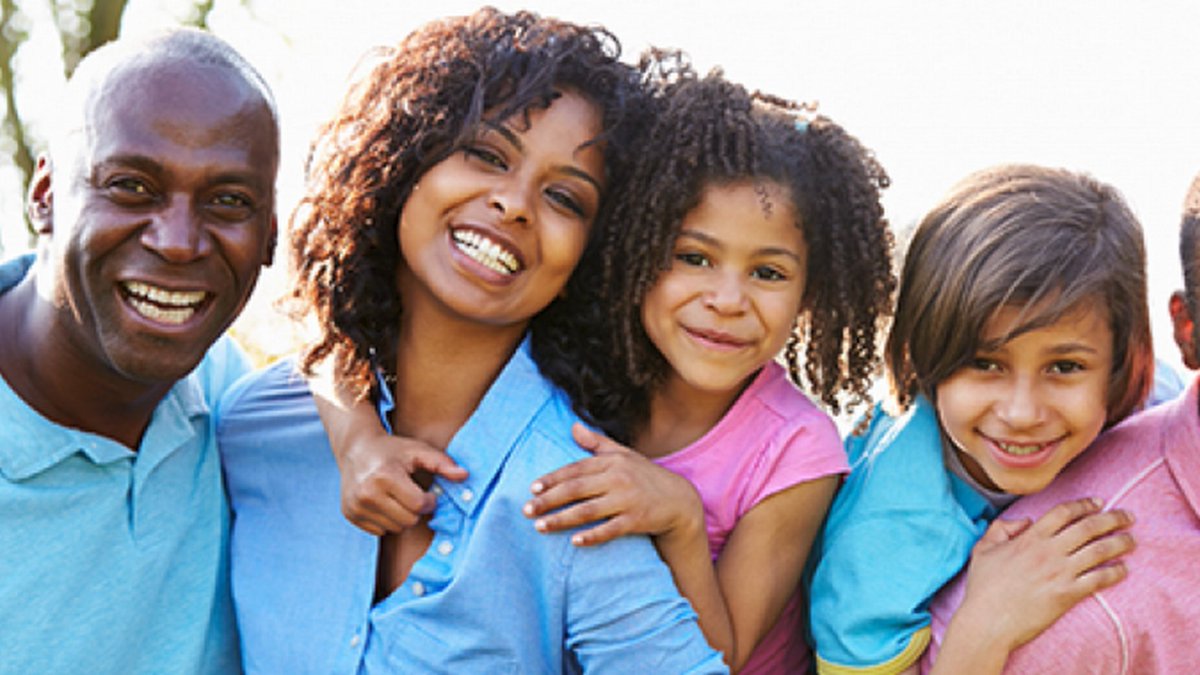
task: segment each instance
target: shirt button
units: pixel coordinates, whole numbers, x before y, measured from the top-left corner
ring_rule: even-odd
[[[431,488],[431,492],[436,496],[441,496],[444,491],[442,487],[438,484],[434,484]]]
[[[464,502],[470,502],[474,496],[473,492],[469,489],[464,489],[461,493],[461,497]]]
[[[412,584],[412,591],[414,595],[418,597],[422,597],[425,593],[425,587],[421,582],[417,581]]]
[[[442,540],[444,541],[440,542],[437,548],[438,553],[444,556],[448,555],[452,552],[454,548],[453,543],[447,540]]]
[[[361,641],[360,636],[356,634],[351,638],[350,643],[350,647],[353,648],[357,647]]]

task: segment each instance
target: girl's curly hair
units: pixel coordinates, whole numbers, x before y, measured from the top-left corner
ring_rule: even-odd
[[[699,78],[679,52],[651,52],[640,66],[660,96],[656,119],[624,190],[610,196],[610,217],[629,226],[609,229],[597,255],[583,264],[570,285],[570,292],[586,296],[570,335],[559,336],[558,359],[542,358],[542,370],[570,394],[582,416],[626,443],[634,429],[645,422],[651,392],[668,372],[669,365],[647,336],[640,317],[643,300],[662,272],[671,266],[674,243],[685,215],[699,204],[705,187],[747,180],[770,180],[788,189],[808,251],[804,305],[783,354],[792,379],[837,413],[848,400],[853,407],[864,401],[878,368],[880,335],[891,312],[895,280],[892,264],[893,237],[880,205],[880,192],[890,181],[871,153],[836,123],[823,116],[811,116],[812,108],[746,89],[725,79],[719,70]]]
[[[378,63],[347,94],[335,116],[320,129],[308,156],[306,192],[291,219],[291,251],[296,278],[288,299],[293,316],[314,319],[318,333],[303,349],[299,363],[305,372],[332,356],[334,376],[343,386],[361,396],[369,392],[371,366],[392,367],[402,306],[395,284],[401,260],[396,229],[401,209],[422,173],[454,151],[485,120],[503,120],[550,104],[559,88],[569,88],[595,104],[602,115],[603,131],[595,141],[603,143],[607,176],[622,175],[631,139],[625,138],[644,90],[634,67],[620,62],[620,42],[604,28],[581,26],[527,12],[506,14],[489,7],[468,16],[433,21],[415,31],[394,47],[380,50]],[[601,228],[593,227],[593,240]]]

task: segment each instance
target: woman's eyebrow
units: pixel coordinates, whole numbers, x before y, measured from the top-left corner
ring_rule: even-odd
[[[518,152],[524,152],[525,147],[519,136],[506,126],[502,124],[488,124],[487,128],[496,132],[506,139]],[[598,193],[603,193],[602,187],[597,179],[587,172],[579,168],[572,165],[561,165],[558,169],[565,173],[579,178],[591,184]]]

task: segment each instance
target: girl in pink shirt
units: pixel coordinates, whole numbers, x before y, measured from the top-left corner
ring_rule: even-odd
[[[606,199],[604,216],[619,224],[594,257],[584,259],[565,292],[593,312],[543,318],[565,329],[534,334],[533,353],[545,375],[566,391],[583,417],[607,435],[578,426],[574,437],[595,455],[535,481],[525,512],[543,533],[572,529],[575,544],[590,547],[629,533],[651,534],[709,639],[735,671],[766,673],[805,672],[810,657],[802,635],[804,608],[798,585],[810,546],[847,463],[833,420],[795,387],[802,386],[832,411],[864,401],[876,369],[881,320],[889,315],[895,280],[890,258],[893,241],[878,198],[889,179],[870,153],[834,122],[790,101],[751,92],[716,73],[700,78],[679,54],[653,54],[642,63],[661,104],[627,190]],[[379,431],[341,424],[333,438],[343,473],[343,501],[348,517],[372,532],[401,526],[433,500],[408,477],[417,468],[457,476],[451,462],[413,462],[424,450],[408,439],[375,440]]]
[[[793,384],[802,386],[832,410],[865,397],[874,370],[879,320],[890,311],[892,238],[878,200],[888,178],[867,150],[835,123],[781,99],[751,93],[716,73],[702,78],[688,70],[663,80],[662,101],[645,153],[635,167],[630,191],[613,197],[615,222],[625,223],[579,271],[567,293],[582,293],[595,312],[564,340],[534,345],[535,351],[561,351],[562,372],[546,373],[570,394],[583,415],[610,437],[577,426],[575,438],[595,455],[536,480],[525,512],[542,532],[590,526],[572,535],[578,546],[596,545],[627,533],[652,534],[682,593],[692,602],[706,635],[735,672],[804,673],[810,660],[802,636],[804,605],[797,586],[812,542],[847,463],[835,424]]]

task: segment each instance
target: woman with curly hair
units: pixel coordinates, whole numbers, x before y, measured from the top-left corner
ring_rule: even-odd
[[[588,548],[630,533],[652,534],[681,591],[695,607],[706,635],[735,672],[806,673],[809,659],[802,633],[805,604],[797,589],[808,551],[847,464],[835,423],[796,387],[802,387],[833,410],[863,401],[876,368],[881,322],[889,315],[894,279],[891,264],[892,237],[878,200],[888,178],[869,152],[839,125],[794,103],[748,90],[715,73],[702,78],[658,55],[664,102],[646,145],[656,149],[637,158],[630,188],[613,198],[613,219],[639,226],[608,230],[598,255],[585,262],[567,295],[585,295],[593,316],[579,315],[574,332],[535,336],[535,351],[546,352],[547,371],[577,402],[588,419],[633,450],[578,425],[574,437],[595,455],[537,479],[526,511],[541,532],[554,533],[601,521],[573,535],[574,544]]]
[[[222,401],[219,432],[232,510],[231,573],[245,666],[249,672],[545,672],[576,671],[719,672],[724,670],[647,538],[629,536],[604,547],[575,548],[567,535],[542,537],[520,516],[529,483],[546,472],[586,455],[571,439],[571,405],[538,373],[525,335],[549,329],[540,317],[547,305],[581,302],[561,290],[602,223],[608,194],[622,189],[625,159],[644,96],[636,71],[618,61],[619,47],[611,34],[523,12],[510,15],[486,8],[473,15],[429,23],[388,51],[317,137],[310,159],[307,193],[293,218],[292,252],[298,275],[291,299],[298,315],[315,321],[317,334],[298,359],[269,368],[234,388]],[[397,433],[444,450],[445,461],[416,458],[420,483],[437,495],[436,507],[395,532],[377,538],[350,526],[339,510],[339,472],[304,376],[325,365],[341,389],[376,401],[380,416]]]

